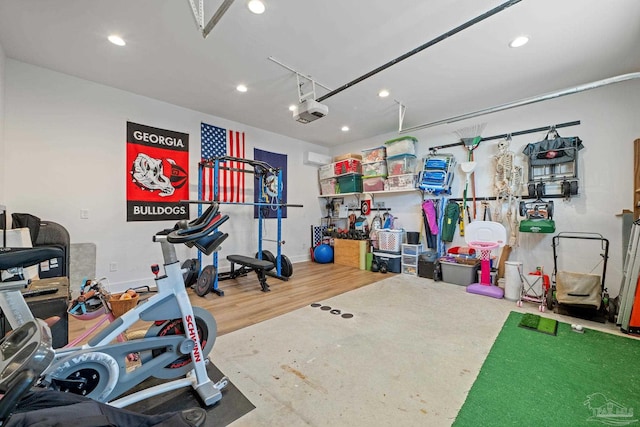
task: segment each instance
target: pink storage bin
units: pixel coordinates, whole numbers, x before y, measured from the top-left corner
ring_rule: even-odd
[[[385,183],[385,179],[382,177],[374,177],[370,178],[363,178],[363,192],[380,191],[384,191]]]
[[[331,195],[336,194],[336,190],[337,180],[336,178],[330,178],[328,179],[320,180],[321,194],[322,195]]]

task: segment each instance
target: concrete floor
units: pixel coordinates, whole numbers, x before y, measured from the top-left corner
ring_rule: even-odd
[[[404,275],[398,275],[319,303],[355,316],[349,319],[310,306],[223,336],[219,337],[210,356],[215,363],[257,408],[230,425],[235,426],[449,426],[453,422],[493,343],[510,311],[539,313],[536,304],[526,303],[519,309],[514,302],[465,293],[465,287]],[[623,335],[615,325],[590,322],[546,312],[547,317],[568,323],[580,323],[585,327]]]

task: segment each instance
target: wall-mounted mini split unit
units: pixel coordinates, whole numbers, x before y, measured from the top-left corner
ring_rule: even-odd
[[[328,106],[322,104],[312,99],[308,99],[301,102],[296,108],[293,112],[293,118],[297,121],[301,123],[306,124],[316,120],[325,116],[328,114]]]
[[[304,152],[303,163],[309,165],[321,166],[326,165],[332,162],[332,157],[327,155],[313,152]]]

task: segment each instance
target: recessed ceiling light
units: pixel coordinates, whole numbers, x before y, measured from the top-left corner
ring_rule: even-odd
[[[112,43],[119,46],[125,46],[126,44],[126,43],[120,36],[116,35],[110,35],[109,37],[108,35],[108,40]]]
[[[510,47],[515,48],[520,47],[528,43],[529,39],[527,36],[519,36],[512,40],[509,44]]]
[[[260,0],[250,0],[248,3],[248,7],[251,12],[255,14],[262,14],[265,10],[265,4]]]
[[[297,109],[296,105],[290,105],[288,109],[293,112],[294,111]]]
[[[241,84],[236,87],[237,91],[242,92],[247,92],[248,89],[246,85]]]
[[[389,92],[389,91],[384,89],[380,91],[379,90],[378,96],[382,98],[388,97],[390,93]]]
[[[344,132],[345,132],[349,131],[349,127],[347,126],[342,126],[341,130]]]

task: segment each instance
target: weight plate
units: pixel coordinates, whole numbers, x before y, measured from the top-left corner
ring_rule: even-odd
[[[194,289],[197,295],[204,296],[212,290],[214,281],[216,276],[216,268],[212,265],[207,265],[202,271],[199,276],[195,285]]]
[[[286,277],[291,277],[293,273],[293,267],[291,262],[287,256],[283,254],[282,253],[280,257],[281,261],[281,276]]]
[[[260,259],[265,260],[271,262],[275,265],[276,263],[276,258],[273,254],[273,253],[268,250],[263,250],[262,253],[262,258]],[[258,259],[258,253],[256,253],[255,256],[256,259]]]
[[[195,284],[197,280],[200,268],[200,262],[196,259],[187,259],[182,265],[182,269],[188,271],[183,272],[183,278],[185,287],[190,287]]]

